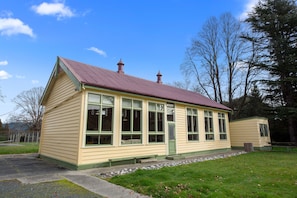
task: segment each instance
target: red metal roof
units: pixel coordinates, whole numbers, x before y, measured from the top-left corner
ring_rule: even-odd
[[[119,91],[148,96],[175,101],[187,103],[209,107],[217,108],[230,111],[231,109],[204,96],[198,93],[158,83],[127,75],[97,67],[82,63],[71,60],[65,58],[59,57],[59,58],[80,83],[91,86],[109,89]]]

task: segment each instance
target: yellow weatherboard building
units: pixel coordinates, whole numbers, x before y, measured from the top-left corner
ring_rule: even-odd
[[[73,169],[82,169],[113,165],[125,161],[136,162],[140,160],[151,158],[168,158],[183,155],[189,155],[201,152],[227,150],[231,148],[229,121],[228,113],[232,110],[225,106],[209,99],[197,93],[162,84],[162,74],[158,72],[156,82],[149,81],[124,74],[124,63],[120,61],[116,72],[89,65],[64,58],[58,57],[40,103],[46,108],[43,119],[39,153],[42,158],[53,160],[66,167]]]

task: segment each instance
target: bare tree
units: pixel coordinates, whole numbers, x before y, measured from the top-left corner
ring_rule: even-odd
[[[210,98],[218,102],[222,102],[222,96],[220,80],[219,79],[220,73],[218,61],[218,56],[220,51],[218,30],[219,28],[219,22],[215,17],[211,17],[204,25],[201,32],[198,33],[197,38],[192,39],[192,45],[186,51],[186,58],[185,62],[181,65],[181,69],[187,79],[191,76],[194,77],[198,84],[201,88],[202,92]]]
[[[18,95],[12,100],[16,105],[16,110],[19,110],[20,113],[12,116],[11,119],[12,120],[16,122],[22,122],[22,123],[27,125],[32,131],[40,131],[43,113],[43,106],[40,105],[39,102],[42,96],[44,88],[40,87],[36,87],[31,89],[27,91],[24,91]]]
[[[0,102],[3,102],[4,100],[4,95],[3,97],[2,93],[0,88]]]
[[[206,96],[220,103],[227,102],[230,108],[234,109],[233,99],[237,97],[240,97],[247,94],[251,83],[253,66],[253,61],[249,60],[253,57],[251,43],[242,38],[243,30],[240,22],[229,13],[224,13],[218,20],[215,16],[208,19],[197,36],[192,41],[191,47],[187,48],[186,50],[184,63],[181,65],[181,69],[186,78],[192,78]]]
[[[234,95],[237,89],[241,86],[242,82],[240,79],[241,75],[237,75],[242,72],[242,68],[240,68],[242,65],[241,59],[244,53],[245,48],[243,40],[241,38],[242,30],[240,22],[233,17],[230,13],[226,13],[221,15],[220,19],[221,23],[221,36],[220,40],[222,49],[224,54],[222,55],[225,59],[224,68],[226,68],[227,76],[227,88],[228,102],[230,107],[233,108],[233,101]]]

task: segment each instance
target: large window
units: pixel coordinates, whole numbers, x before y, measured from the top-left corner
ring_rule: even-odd
[[[219,128],[220,140],[226,140],[227,138],[226,129],[226,125],[225,114],[223,113],[218,113]]]
[[[204,111],[205,129],[205,136],[206,140],[214,140],[214,136],[213,121],[213,113],[210,111]]]
[[[187,108],[187,122],[188,136],[188,140],[191,141],[195,141],[199,140],[198,127],[198,116],[197,111],[198,110],[194,109]]]
[[[260,132],[261,137],[268,137],[268,125],[266,124],[259,124]]]
[[[175,120],[175,105],[172,103],[167,103],[167,121],[172,122],[176,121]]]
[[[142,131],[141,133],[142,125],[142,102],[137,100],[127,99],[122,99],[122,144],[140,144],[142,141]]]
[[[149,124],[149,141],[150,143],[157,142],[163,142],[165,141],[164,134],[164,104],[150,103],[149,104],[149,110],[148,114]]]
[[[114,97],[110,96],[89,93],[88,96],[87,124],[86,135],[86,145],[110,145],[112,144],[113,134],[113,113],[114,101]]]

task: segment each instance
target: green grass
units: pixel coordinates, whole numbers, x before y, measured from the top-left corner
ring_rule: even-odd
[[[16,154],[33,153],[37,153],[39,148],[39,144],[35,143],[21,143],[14,146],[0,146],[0,155],[5,154]]]
[[[297,153],[293,152],[288,153],[282,152],[255,152],[229,158],[202,162],[186,165],[174,167],[167,167],[157,170],[138,170],[131,174],[113,177],[109,181],[116,184],[132,189],[140,193],[157,197],[185,197],[190,198],[195,197],[291,197],[289,198],[297,197]]]
[[[276,151],[291,152],[297,152],[297,147],[295,146],[273,146],[272,149],[272,151]]]

